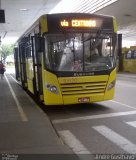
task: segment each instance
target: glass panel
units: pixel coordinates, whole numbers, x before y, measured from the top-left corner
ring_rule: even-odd
[[[112,38],[108,36],[104,35],[98,35],[100,36],[92,37],[88,40],[84,42],[85,62],[85,71],[97,71],[111,69],[109,68],[113,67],[113,49]],[[86,37],[86,33],[84,36]],[[84,39],[86,39],[85,37]]]
[[[115,65],[115,54],[114,56],[115,50],[116,39],[112,36],[109,36],[105,34],[97,33],[66,33],[64,34],[50,34],[46,35],[45,39],[46,43],[45,45],[46,51],[46,65],[50,70],[57,71],[81,72],[85,72],[98,71],[107,70],[111,68]]]
[[[131,59],[132,55],[132,51],[131,50],[126,53],[126,57],[124,58],[128,59]]]
[[[46,53],[48,54],[47,59],[49,59],[48,62],[48,67],[49,65],[49,60],[50,62],[50,66],[49,68],[54,70],[55,71],[82,71],[83,52],[82,34],[65,34],[63,35],[47,36],[48,44],[48,50]]]
[[[134,50],[134,55],[133,56],[135,60],[136,58],[136,50]]]

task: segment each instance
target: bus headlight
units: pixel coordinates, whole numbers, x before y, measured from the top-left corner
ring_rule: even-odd
[[[56,86],[54,85],[52,85],[48,83],[47,85],[46,83],[46,86],[47,90],[48,90],[53,93],[58,94],[58,90]]]
[[[106,90],[110,90],[115,86],[115,82],[117,81],[113,80],[108,86],[108,89]]]

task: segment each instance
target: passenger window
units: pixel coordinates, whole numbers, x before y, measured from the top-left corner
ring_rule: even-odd
[[[133,57],[135,60],[136,58],[136,50],[134,50]]]
[[[132,57],[132,51],[128,51],[126,54],[125,59],[131,59]]]

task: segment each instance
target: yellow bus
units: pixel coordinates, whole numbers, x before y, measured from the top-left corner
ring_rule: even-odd
[[[41,16],[18,40],[16,45],[15,54],[16,78],[21,81],[22,87],[26,89],[46,105],[62,105],[82,103],[89,103],[113,99],[115,89],[116,71],[117,43],[117,29],[115,17],[84,13],[60,13],[58,14],[49,14]]]

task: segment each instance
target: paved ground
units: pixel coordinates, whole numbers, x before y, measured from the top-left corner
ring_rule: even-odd
[[[52,160],[56,160],[56,156],[59,159],[63,157],[67,160],[72,159],[76,160],[78,159],[77,155],[73,154],[73,151],[65,144],[63,142],[54,129],[47,116],[33,101],[19,85],[15,81],[14,77],[9,74],[5,74],[4,79],[0,79],[0,151],[1,155],[0,156],[0,160],[45,160],[45,158],[49,160],[50,155]],[[40,153],[40,157],[38,156]]]
[[[133,159],[136,153],[136,95],[136,75],[127,73],[128,74],[119,73],[117,77],[116,92],[114,100],[105,102],[96,103],[85,105],[84,104],[80,105],[76,105],[60,107],[54,107],[46,109],[45,110],[48,115],[52,121],[56,129],[61,136],[63,140],[68,146],[72,148],[75,153],[79,155],[80,153],[93,154],[111,154],[107,156],[111,156],[114,154],[126,154],[133,154],[128,158]],[[114,158],[118,159],[123,157],[108,157],[110,158]],[[96,159],[101,157],[97,157],[100,155],[94,155]],[[119,155],[114,155],[117,156]]]
[[[72,149],[75,154],[77,154],[80,159],[124,159],[134,159],[136,152],[136,91],[136,75],[128,73],[119,73],[117,77],[116,88],[116,92],[114,100],[84,105],[84,104],[80,105],[60,106],[53,107],[44,109],[51,121],[55,128],[57,132],[61,137],[64,143]],[[32,117],[34,117],[32,113],[28,114],[32,114],[30,119],[32,118],[32,122],[36,123],[38,119],[34,120]],[[10,121],[14,120],[14,116],[10,117],[9,115]],[[20,117],[16,116],[16,120],[20,121]],[[19,100],[24,103],[22,99]],[[15,110],[14,106],[12,112]],[[1,117],[1,122],[3,119],[1,115]],[[5,103],[10,103],[9,101]],[[38,143],[34,140],[34,142]]]

